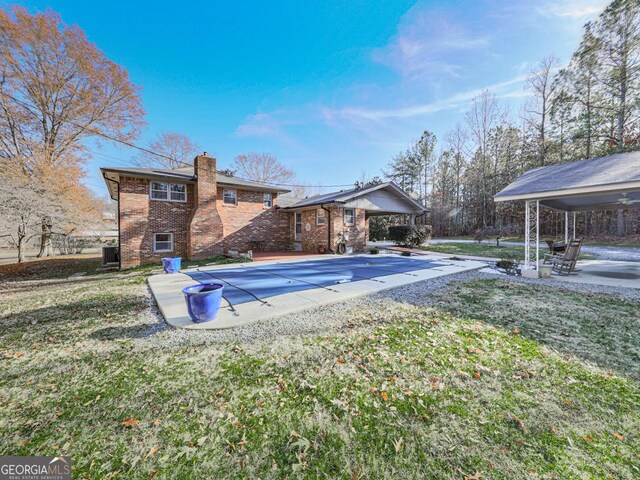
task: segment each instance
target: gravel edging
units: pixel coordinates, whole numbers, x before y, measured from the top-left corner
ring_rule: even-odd
[[[500,279],[506,281],[532,285],[545,286],[568,291],[612,295],[631,300],[640,302],[640,290],[621,287],[574,283],[562,283],[552,279],[529,279],[508,276],[486,268],[481,271],[470,271],[439,277],[368,295],[257,322],[252,324],[224,330],[203,330],[197,331],[171,328],[165,322],[147,291],[149,298],[149,328],[144,337],[136,340],[136,346],[141,348],[190,346],[212,343],[235,343],[250,344],[278,338],[300,335],[320,335],[356,326],[349,323],[350,312],[357,312],[371,310],[373,315],[379,311],[374,305],[387,301],[401,302],[421,306],[430,306],[434,303],[430,294],[448,287],[453,282],[483,279]]]

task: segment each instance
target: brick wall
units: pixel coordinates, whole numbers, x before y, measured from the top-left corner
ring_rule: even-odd
[[[218,212],[217,205],[216,160],[206,155],[200,155],[195,158],[194,165],[194,170],[197,177],[197,183],[195,189],[195,207],[189,222],[188,245],[188,259],[199,260],[222,254],[223,222]]]
[[[282,250],[292,239],[291,227],[292,225],[290,213],[278,211],[275,207],[277,203],[277,195],[273,194],[272,208],[263,207],[263,192],[236,189],[237,205],[223,204],[223,188],[218,186],[217,207],[222,222],[224,235],[223,246],[225,252],[230,249],[244,251],[251,249],[251,241],[258,240],[265,241],[265,250]]]
[[[145,179],[126,177],[120,177],[120,250],[122,267],[127,268],[139,265],[142,263],[159,262],[162,257],[170,254],[153,252],[153,233],[172,233],[174,241],[174,252],[169,255],[188,257],[188,237],[189,221],[194,205],[194,184],[187,185],[187,203],[151,200],[149,196],[149,181]]]
[[[160,263],[163,256],[181,256],[184,260],[205,258],[224,253],[230,249],[245,251],[249,249],[251,240],[264,240],[267,250],[280,250],[292,241],[292,227],[291,214],[279,211],[275,208],[277,196],[273,195],[273,205],[270,209],[263,206],[263,192],[237,190],[238,206],[227,206],[222,204],[222,188],[215,183],[215,167],[208,166],[206,171],[200,171],[197,184],[187,184],[187,202],[173,202],[161,200],[151,200],[149,194],[149,180],[140,178],[120,177],[120,241],[121,263],[123,268],[130,268],[145,263]],[[153,233],[173,233],[174,252],[153,253]]]
[[[330,207],[331,215],[331,243],[330,247],[335,250],[337,242],[340,239],[339,234],[343,232],[347,235],[346,246],[353,246],[355,251],[363,251],[366,245],[366,229],[365,209],[355,209],[355,220],[354,225],[350,226],[344,224],[344,208]],[[306,252],[317,252],[318,246],[323,245],[327,248],[327,230],[329,223],[329,218],[327,214],[326,226],[318,226],[316,220],[316,209],[302,210],[302,249]],[[308,223],[310,226],[310,230],[305,229]]]

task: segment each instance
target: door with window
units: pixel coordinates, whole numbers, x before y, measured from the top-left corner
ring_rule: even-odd
[[[295,215],[295,241],[301,241],[302,239],[302,216],[301,212],[296,212]]]

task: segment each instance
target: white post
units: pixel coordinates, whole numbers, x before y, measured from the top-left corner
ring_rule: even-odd
[[[525,201],[525,250],[524,269],[528,271],[530,264],[530,208],[529,201]]]
[[[540,269],[539,268],[539,234],[540,230],[539,225],[539,202],[540,201],[536,200],[536,270]]]
[[[569,217],[568,212],[565,212],[565,223],[564,221],[565,231],[564,240],[565,244],[568,244],[569,238]]]
[[[576,212],[573,212],[573,240],[577,239],[576,238]]]

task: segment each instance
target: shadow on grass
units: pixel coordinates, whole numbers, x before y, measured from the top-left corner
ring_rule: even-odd
[[[88,337],[96,340],[111,340],[134,339],[148,338],[158,333],[165,328],[165,325],[159,323],[152,323],[124,326],[111,326],[102,328],[95,331],[88,335]]]

